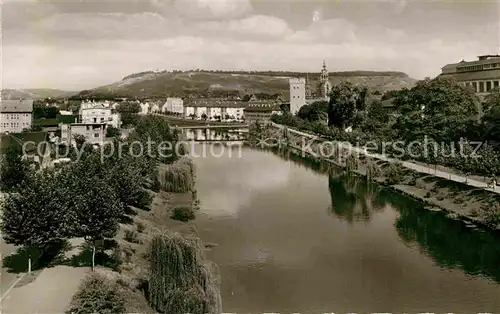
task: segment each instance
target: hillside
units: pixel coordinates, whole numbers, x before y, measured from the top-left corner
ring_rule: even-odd
[[[149,71],[128,75],[119,82],[80,92],[79,97],[107,97],[111,96],[149,98],[172,96],[183,96],[206,97],[213,96],[223,91],[239,91],[240,95],[256,93],[274,94],[278,92],[285,92],[289,90],[288,77],[308,76],[310,80],[316,80],[319,74],[315,73],[273,72],[250,72],[194,71],[182,72],[178,71],[170,72],[155,72]],[[372,90],[378,90],[383,93],[388,90],[399,89],[412,86],[417,81],[400,72],[386,72],[354,71],[352,72],[335,72],[330,74],[330,80],[333,85],[346,80],[356,84],[364,84]]]
[[[58,90],[56,89],[2,89],[2,99],[21,99],[19,98],[27,99],[33,99],[54,98],[69,97],[73,95],[78,93],[78,92]]]

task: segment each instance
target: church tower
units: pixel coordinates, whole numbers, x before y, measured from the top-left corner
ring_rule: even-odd
[[[326,100],[328,99],[330,90],[331,88],[329,81],[329,74],[326,66],[326,62],[324,59],[322,69],[320,74],[319,85],[319,93],[320,97]]]

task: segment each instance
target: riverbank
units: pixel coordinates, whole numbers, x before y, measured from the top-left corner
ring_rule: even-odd
[[[200,239],[192,221],[183,222],[172,218],[175,208],[182,208],[196,212],[197,202],[194,186],[194,178],[191,179],[189,191],[176,193],[163,191],[154,192],[150,191],[153,195],[153,200],[148,210],[132,208],[129,214],[132,220],[120,225],[120,231],[115,238],[116,244],[113,250],[108,252],[116,261],[114,269],[106,268],[98,268],[97,272],[119,285],[125,298],[126,313],[157,313],[148,299],[151,261],[150,262],[151,242],[159,236],[178,237],[199,244],[188,249],[193,251],[185,254],[197,256],[202,268],[206,269],[208,278],[205,289],[206,297],[210,302],[212,306],[210,313],[222,313],[222,303],[220,293],[220,275],[218,266],[214,263],[205,259],[204,254],[205,246]],[[181,304],[186,300],[173,300],[174,303]],[[169,166],[161,164],[158,168],[163,169]],[[160,170],[160,175],[165,173]]]
[[[380,184],[388,188],[404,194],[425,204],[428,209],[445,211],[449,216],[460,219],[469,224],[471,223],[494,229],[500,229],[499,219],[500,211],[500,196],[496,193],[491,192],[481,188],[477,188],[428,173],[424,173],[403,167],[401,163],[382,160],[357,152],[353,154],[342,151],[334,157],[326,158],[319,156],[332,156],[332,154],[319,151],[318,141],[304,149],[304,138],[296,132],[291,132],[271,126],[257,130],[252,128],[251,133],[258,138],[270,138],[281,139],[279,145],[280,149],[287,149],[298,155],[320,161],[324,161]]]

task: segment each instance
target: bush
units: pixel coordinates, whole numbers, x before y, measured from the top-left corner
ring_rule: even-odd
[[[137,223],[137,232],[141,233],[145,230],[145,226],[144,223],[138,222]]]
[[[106,137],[119,137],[121,135],[121,131],[119,129],[112,126],[107,126],[106,133]]]
[[[94,273],[92,274],[83,281],[79,289],[72,299],[70,307],[67,313],[76,314],[92,314],[96,313],[103,314],[116,314],[125,313],[126,309],[122,290],[114,283],[102,276]]]
[[[172,214],[170,219],[178,220],[184,222],[195,219],[195,214],[193,209],[188,207],[175,207]]]
[[[386,182],[391,185],[398,184],[402,182],[404,178],[404,170],[400,164],[396,163],[391,163],[387,168],[385,172]]]
[[[138,234],[136,231],[130,230],[125,230],[125,235],[124,239],[128,242],[133,243],[140,243],[140,239],[138,238]]]
[[[432,196],[431,192],[428,191],[425,195],[424,198],[430,198]]]

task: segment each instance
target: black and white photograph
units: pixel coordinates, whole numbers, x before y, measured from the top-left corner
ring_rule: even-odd
[[[186,314],[467,313],[500,313],[500,0],[0,0],[0,314]]]

